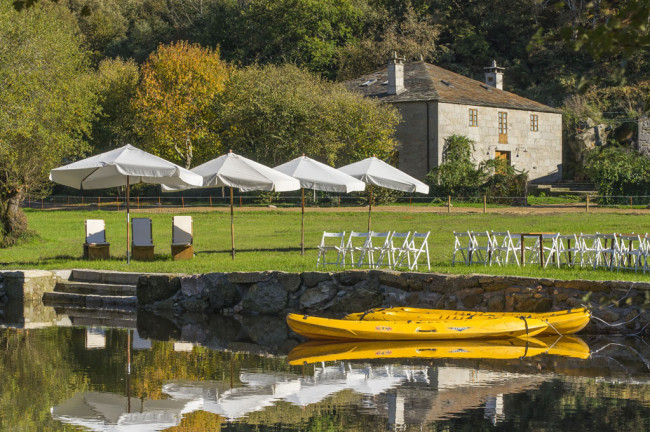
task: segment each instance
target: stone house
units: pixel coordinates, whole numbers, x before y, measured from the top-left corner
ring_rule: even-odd
[[[503,69],[494,62],[486,70],[484,83],[421,61],[405,63],[394,55],[387,67],[345,83],[347,88],[396,106],[402,117],[396,131],[396,138],[399,143],[399,168],[422,180],[431,169],[441,164],[445,139],[454,134],[467,136],[475,142],[474,162],[478,164],[486,159],[503,158],[509,161],[516,169],[528,171],[530,180],[543,181],[556,181],[562,178],[562,111],[503,90]]]

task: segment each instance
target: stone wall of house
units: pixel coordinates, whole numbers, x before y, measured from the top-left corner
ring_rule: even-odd
[[[66,277],[65,272],[56,272],[41,270],[20,270],[18,271],[0,271],[0,322],[22,325],[27,327],[36,326],[41,322],[50,318],[54,319],[55,313],[52,308],[46,308],[42,302],[43,293],[53,291],[58,280]]]
[[[479,106],[439,103],[438,118],[439,125],[437,139],[438,160],[441,160],[445,138],[455,134],[466,136],[476,142],[474,157],[476,163],[489,159],[494,159],[496,151],[510,152],[511,162],[516,169],[528,171],[530,180],[556,181],[561,179],[562,153],[562,118],[561,114]],[[498,112],[507,112],[508,144],[499,144],[498,123]],[[478,109],[478,126],[474,127],[469,126],[469,109]],[[538,116],[538,131],[530,131],[531,113]]]
[[[429,171],[438,164],[435,149],[435,133],[437,126],[436,114],[437,110],[437,103],[429,103],[429,109],[426,102],[411,102],[394,104],[401,116],[401,120],[396,129],[396,138],[398,142],[399,161],[398,166],[401,170],[418,179],[423,180]],[[427,130],[427,121],[429,121],[429,130]],[[427,119],[427,108],[430,113]],[[427,160],[427,153],[430,158]]]
[[[594,316],[615,325],[611,327],[594,318],[585,331],[593,333],[626,334],[641,332],[650,335],[650,313],[647,309],[650,304],[650,283],[613,281],[567,281],[535,278],[476,275],[451,275],[427,273],[405,273],[375,270],[352,270],[335,273],[311,272],[296,274],[273,271],[246,273],[214,273],[198,275],[142,275],[137,288],[139,307],[149,311],[175,314],[192,313],[218,313],[226,315],[266,315],[283,317],[286,313],[294,312],[334,317],[375,307],[404,306],[489,311],[541,312],[579,307],[585,305],[591,308]]]

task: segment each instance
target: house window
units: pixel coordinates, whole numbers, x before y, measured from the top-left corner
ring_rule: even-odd
[[[499,143],[506,143],[508,142],[507,137],[507,113],[505,112],[498,112],[498,123]]]
[[[469,109],[469,126],[472,127],[477,127],[478,125],[478,110],[476,109]]]
[[[530,130],[533,131],[538,131],[539,123],[538,119],[538,115],[531,114],[530,117]]]

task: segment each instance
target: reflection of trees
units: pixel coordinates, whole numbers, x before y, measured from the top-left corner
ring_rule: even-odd
[[[87,390],[89,381],[71,357],[73,329],[46,328],[48,329],[26,331],[10,329],[0,331],[0,430],[13,430],[28,431],[60,429],[60,423],[52,419],[49,412],[51,407],[71,397],[78,391]]]
[[[166,432],[187,432],[206,431],[217,432],[221,430],[222,423],[226,420],[224,418],[218,415],[204,411],[196,411],[191,413],[184,415],[179,426],[173,427],[166,429]]]
[[[151,350],[135,352],[132,359],[132,371],[131,376],[133,393],[136,397],[151,399],[161,399],[165,397],[162,392],[162,387],[167,381],[174,380],[203,381],[209,380],[226,381],[231,381],[233,387],[242,386],[239,377],[242,368],[249,369],[278,372],[292,370],[287,364],[284,358],[277,358],[258,356],[252,354],[217,351],[196,345],[191,352],[176,352],[173,348],[173,342],[161,342],[153,341]]]

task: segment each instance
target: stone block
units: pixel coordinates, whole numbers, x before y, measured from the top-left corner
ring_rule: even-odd
[[[285,287],[287,291],[293,293],[299,290],[302,282],[301,274],[290,273],[278,272],[276,275],[276,279]]]
[[[332,281],[323,281],[318,284],[318,286],[306,289],[304,293],[300,296],[299,303],[301,309],[308,309],[331,300],[336,294],[339,288],[337,284]]]
[[[242,301],[243,310],[245,313],[262,314],[275,314],[281,312],[286,308],[288,300],[288,293],[283,285],[274,281],[263,281],[253,284],[249,289]]]
[[[275,272],[269,271],[265,271],[263,272],[235,272],[227,274],[228,279],[231,283],[238,284],[253,284],[270,280]]]
[[[332,274],[327,272],[305,272],[301,274],[303,283],[307,287],[311,287],[315,286],[319,283],[326,280],[330,280],[332,278]]]
[[[144,305],[167,299],[175,295],[181,288],[181,282],[179,276],[175,275],[159,275],[154,274],[150,275],[144,275],[139,278],[137,288],[138,305]]]

